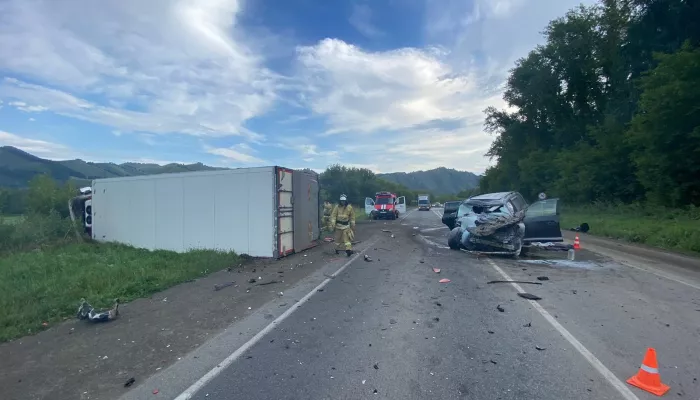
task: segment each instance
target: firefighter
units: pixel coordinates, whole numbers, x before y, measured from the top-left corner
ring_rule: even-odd
[[[333,229],[330,225],[330,217],[333,209],[333,205],[327,200],[325,201],[324,201],[322,222],[324,231],[332,231]]]
[[[354,237],[355,219],[355,215],[354,210],[347,200],[347,196],[342,194],[339,200],[339,204],[333,208],[330,218],[330,226],[335,229],[335,251],[337,255],[342,250],[344,250],[349,258],[353,254],[352,241]]]

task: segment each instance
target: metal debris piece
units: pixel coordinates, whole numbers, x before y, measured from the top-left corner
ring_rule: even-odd
[[[218,291],[224,288],[231,286],[235,284],[235,281],[225,282],[227,283],[215,284],[214,286],[214,290],[217,291]]]
[[[248,283],[256,283],[257,281],[256,279],[252,278],[250,279],[249,279]]]
[[[540,351],[542,351],[546,349],[546,348],[538,346],[535,347],[535,348]]]
[[[78,309],[76,317],[81,320],[85,320],[86,319],[92,322],[103,322],[110,321],[116,319],[119,315],[119,307],[120,303],[119,298],[115,299],[114,304],[112,308],[106,311],[98,312],[83,298],[82,298]]]
[[[549,277],[545,276],[541,276],[537,277],[537,280],[544,281],[548,281],[549,279]]]
[[[503,312],[506,310],[500,305],[499,306],[498,304],[497,309],[499,312]]]
[[[494,331],[488,330],[490,331],[486,331],[490,334],[494,334]]]
[[[433,272],[438,273],[442,272],[441,271],[441,269],[437,268],[433,268]]]
[[[279,283],[278,281],[274,280],[271,281],[257,284],[259,285],[258,286],[268,285],[273,284]]]
[[[392,231],[387,229],[382,229],[382,232],[389,233],[393,232]]]
[[[372,260],[369,256],[365,254],[364,256],[364,260],[367,262],[371,262]]]
[[[538,296],[528,293],[517,293],[518,296],[529,300],[541,300],[542,298]]]
[[[451,282],[451,280],[446,278],[442,278],[444,279],[440,279],[439,282],[440,283],[447,283]]]
[[[379,370],[379,367],[377,363],[375,363],[373,367],[375,370]]]
[[[135,383],[135,379],[136,378],[132,377],[125,382],[124,387],[128,387],[132,385]]]
[[[493,280],[495,281],[491,281],[487,282],[487,284],[500,283],[514,283],[527,284],[542,285],[542,283],[540,282],[525,281],[505,280]]]

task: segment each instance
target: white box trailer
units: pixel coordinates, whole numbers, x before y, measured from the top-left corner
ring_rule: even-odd
[[[158,249],[184,252],[194,249],[206,249],[230,251],[255,257],[280,257],[318,245],[320,236],[319,175],[310,170],[298,171],[276,166],[266,167],[151,175],[102,179],[94,180],[92,184],[92,238],[104,242],[116,242],[153,250]]]

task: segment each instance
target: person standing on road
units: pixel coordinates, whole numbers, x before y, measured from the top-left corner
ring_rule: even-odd
[[[323,212],[322,224],[323,226],[323,231],[333,231],[333,227],[330,224],[330,217],[333,210],[333,205],[327,200],[324,201]]]
[[[349,258],[353,254],[352,241],[354,237],[355,219],[355,214],[352,205],[348,204],[347,197],[344,193],[339,198],[339,204],[334,207],[331,213],[330,220],[330,226],[335,229],[335,251],[337,255],[342,250],[344,250]]]

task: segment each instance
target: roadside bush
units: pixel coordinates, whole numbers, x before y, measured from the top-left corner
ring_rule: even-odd
[[[673,250],[678,250],[687,252],[700,253],[700,207],[692,206],[680,209],[638,203],[627,205],[616,203],[596,203],[588,205],[569,205],[562,203],[562,229],[569,229],[585,222],[590,225],[590,234],[618,239]]]
[[[70,219],[64,218],[55,210],[51,210],[47,214],[31,213],[27,215],[16,223],[4,223],[0,222],[0,253],[5,253],[39,248],[44,246],[73,241],[75,237],[71,231],[72,227]]]

